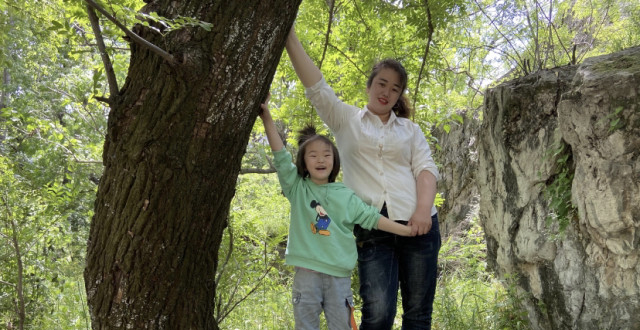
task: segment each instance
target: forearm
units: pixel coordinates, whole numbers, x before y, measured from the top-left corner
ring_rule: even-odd
[[[308,55],[296,35],[293,26],[287,38],[286,49],[295,71],[302,83],[306,87],[311,87],[321,80],[322,76],[321,72]]]
[[[417,180],[416,178],[417,198],[416,209],[415,213],[420,213],[425,212],[426,216],[431,217],[431,209],[432,209],[436,194],[437,182],[436,178],[430,171],[425,170],[419,173]]]
[[[261,117],[263,122],[268,141],[271,147],[272,151],[278,151],[284,148],[283,142],[280,136],[277,131],[275,124],[269,112],[267,112]]]
[[[383,216],[381,216],[379,220],[377,225],[377,229],[392,233],[397,235],[404,236],[412,236],[411,227],[395,222]]]

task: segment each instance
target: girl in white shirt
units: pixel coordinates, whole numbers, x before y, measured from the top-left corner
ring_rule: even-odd
[[[401,64],[394,60],[385,60],[375,65],[367,82],[368,103],[363,109],[342,102],[326,82],[320,71],[306,53],[292,28],[286,43],[286,49],[297,74],[306,89],[306,95],[313,104],[322,120],[327,124],[334,134],[342,160],[344,183],[367,203],[378,208],[382,214],[393,220],[410,224],[414,234],[419,236],[407,238],[375,230],[356,229],[360,291],[363,300],[361,329],[391,329],[396,312],[397,290],[401,289],[403,305],[403,329],[430,329],[432,309],[437,277],[437,258],[441,242],[434,199],[436,192],[436,184],[439,174],[427,142],[420,127],[407,118],[413,113],[404,96],[407,85],[407,74]]]

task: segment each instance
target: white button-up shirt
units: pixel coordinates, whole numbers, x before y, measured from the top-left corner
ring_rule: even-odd
[[[366,105],[363,109],[341,102],[323,77],[319,82],[305,90],[306,95],[316,109],[321,118],[333,132],[339,150],[345,185],[355,191],[357,195],[367,203],[380,209],[386,201],[389,218],[393,220],[409,220],[415,211],[417,200],[416,179],[423,169],[431,172],[438,180],[440,176],[435,163],[432,158],[430,148],[420,127],[408,119],[398,117],[392,112],[387,124],[383,124],[379,117],[368,111]],[[433,205],[431,216],[438,212]]]

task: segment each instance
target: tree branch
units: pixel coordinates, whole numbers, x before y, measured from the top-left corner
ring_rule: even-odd
[[[115,24],[119,28],[128,36],[134,41],[143,46],[149,48],[153,52],[167,61],[172,65],[176,63],[175,59],[172,55],[139,36],[135,33],[128,29],[114,17],[108,13],[105,9],[92,0],[84,0],[87,4],[97,10]]]
[[[12,283],[0,280],[0,284],[6,285],[8,286],[15,287],[16,285]]]
[[[355,62],[345,53],[340,49],[334,45],[333,44],[329,44],[329,46],[330,46],[336,50],[352,64],[365,78],[368,77],[368,74],[359,68]]]
[[[326,33],[325,36],[325,40],[323,52],[318,67],[320,70],[322,67],[322,65],[325,58],[326,53],[329,43],[329,41],[333,19],[335,7],[335,0],[328,0],[329,10],[329,20]]]
[[[433,22],[429,5],[429,1],[425,0],[425,5],[427,14],[428,22],[428,31],[427,42],[422,60],[421,66],[418,77],[415,89],[414,91],[412,108],[415,109],[415,105],[418,97],[417,97],[422,76],[427,61],[427,57],[429,53],[430,47],[432,40],[434,29]]]
[[[254,286],[245,296],[241,298],[232,305],[229,304],[232,302],[230,299],[224,309],[224,315],[222,315],[218,321],[220,323],[241,303],[245,300],[252,294],[262,285],[263,285],[262,280],[268,275],[270,271],[274,266],[272,263],[267,270],[254,282],[256,283]],[[237,290],[234,290],[234,294],[235,292]]]
[[[117,81],[113,67],[105,46],[100,27],[99,20],[94,9],[90,5],[86,5],[87,10],[89,18],[96,40],[97,45],[105,68],[107,79],[109,86],[110,95],[109,100],[119,93],[119,90]]]
[[[524,62],[520,56],[517,49],[498,27],[497,27],[495,23],[489,14],[482,8],[480,2],[479,4],[477,0],[473,0],[476,5],[483,15],[489,19],[490,23],[502,37],[507,43],[514,51],[517,58],[516,64],[522,68],[523,72],[527,70],[524,66]]]
[[[276,169],[273,167],[267,169],[249,168],[244,168],[240,170],[239,174],[265,174],[276,173]]]
[[[2,197],[2,201],[5,205],[6,211],[6,219],[11,225],[11,239],[15,255],[15,259],[17,266],[17,282],[15,286],[16,293],[18,300],[16,303],[16,312],[18,315],[18,329],[23,329],[26,319],[26,315],[24,293],[24,266],[20,247],[18,239],[18,230],[16,221],[12,214],[11,208],[8,202],[9,199],[6,193]]]
[[[552,20],[552,4],[550,4],[549,12],[549,16],[547,17],[544,12],[544,10],[537,0],[535,1],[536,7],[537,5],[540,10],[540,11],[549,24],[550,35],[550,39],[551,39],[555,32],[556,37],[560,45],[571,62],[571,55],[569,51],[562,41],[555,25]]]
[[[104,97],[96,96],[94,96],[94,100],[95,99],[98,101],[103,102],[108,104],[109,103],[109,99]]]

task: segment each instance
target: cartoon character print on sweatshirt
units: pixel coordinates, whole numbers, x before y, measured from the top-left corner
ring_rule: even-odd
[[[330,236],[330,232],[328,228],[331,222],[331,220],[326,211],[318,201],[312,199],[310,206],[312,208],[314,208],[317,214],[315,221],[317,223],[311,223],[311,230],[314,234],[318,233],[318,234],[326,236]]]

